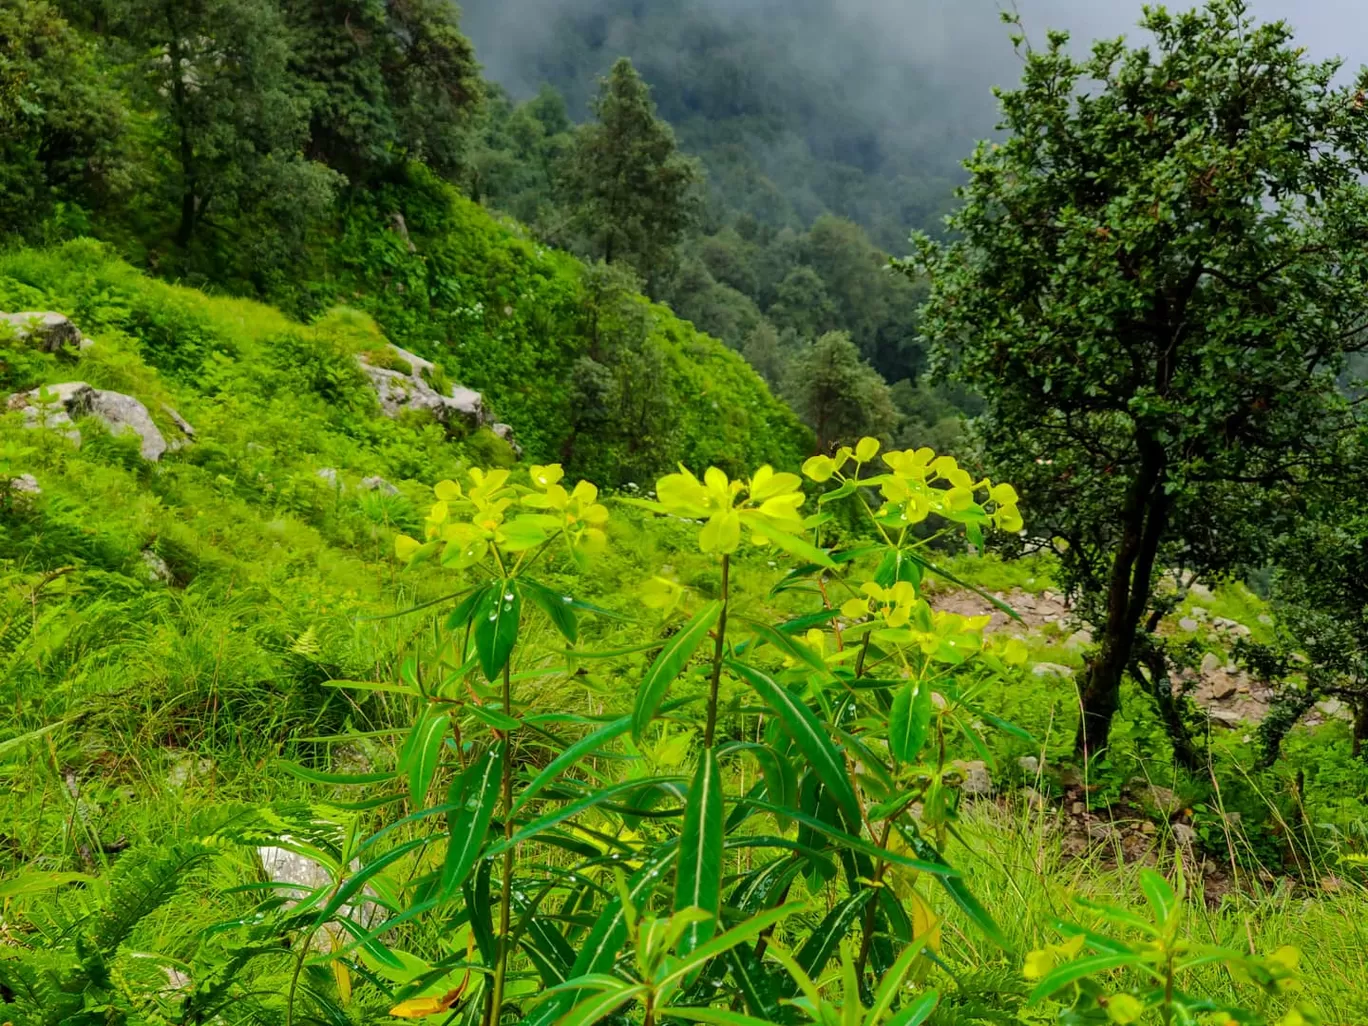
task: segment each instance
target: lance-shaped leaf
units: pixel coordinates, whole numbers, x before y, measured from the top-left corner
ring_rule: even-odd
[[[1012,951],[1012,945],[990,914],[971,892],[959,876],[938,875],[938,880],[954,902],[961,908],[986,936],[1005,951]],[[923,860],[949,869],[949,865],[936,849],[913,829],[909,830],[900,824],[898,829],[918,857]]]
[[[807,939],[796,955],[796,962],[812,977],[818,977],[831,957],[838,950],[842,940],[858,920],[866,905],[875,893],[872,889],[864,889],[840,902],[827,914]],[[789,980],[784,987],[785,994],[790,996],[796,992],[797,986],[795,981]]]
[[[626,731],[630,725],[630,719],[624,716],[603,726],[600,730],[586,736],[568,747],[554,759],[531,781],[522,789],[513,805],[512,814],[516,814],[551,781],[557,779],[565,770],[574,765],[587,755]]]
[[[897,761],[905,764],[914,762],[926,741],[934,709],[930,682],[922,680],[910,680],[895,696],[889,718],[888,735],[890,752]]]
[[[768,675],[750,666],[729,659],[727,664],[732,671],[748,682],[779,720],[839,807],[849,828],[857,831],[861,820],[860,804],[840,753],[813,714],[805,705]]]
[[[553,590],[533,581],[523,578],[520,583],[520,588],[527,598],[545,613],[559,632],[573,645],[577,642],[578,635],[575,605],[573,597]]]
[[[680,631],[668,639],[644,678],[638,692],[633,714],[633,736],[639,739],[663,700],[669,685],[680,673],[688,660],[716,623],[723,609],[721,601],[712,601],[699,610]]]
[[[721,882],[723,855],[723,813],[722,776],[716,753],[711,749],[704,749],[687,800],[681,837],[674,902],[675,911],[699,907],[713,918],[689,924],[680,940],[680,952],[688,954],[712,936],[720,909]]]
[[[449,715],[428,709],[413,729],[406,749],[405,758],[412,799],[416,805],[422,805],[440,762],[442,748],[450,719]]]
[[[505,746],[501,741],[473,763],[451,787],[448,803],[458,807],[447,815],[450,836],[442,874],[441,891],[444,896],[451,896],[465,881],[476,861],[486,838],[498,800],[504,760]]]
[[[481,667],[487,679],[493,682],[506,665],[517,639],[521,602],[517,584],[511,580],[505,580],[485,592],[474,616],[474,636]]]

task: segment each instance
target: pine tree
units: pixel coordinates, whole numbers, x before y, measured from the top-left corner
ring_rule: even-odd
[[[887,384],[861,357],[858,349],[845,332],[828,332],[802,354],[794,366],[788,387],[789,399],[817,436],[819,451],[828,449],[840,441],[852,442],[863,436],[886,436],[896,425],[898,417]]]
[[[566,187],[573,209],[573,223],[593,256],[610,264],[620,262],[630,265],[649,284],[655,284],[670,263],[676,243],[696,219],[695,190],[703,175],[697,162],[679,153],[671,127],[657,116],[649,89],[627,58],[621,58],[602,82],[593,106],[594,120],[579,129],[567,168]]]

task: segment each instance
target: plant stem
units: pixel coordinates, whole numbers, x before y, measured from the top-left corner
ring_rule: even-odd
[[[721,565],[721,610],[717,624],[704,743],[705,747],[709,749],[714,747],[721,668],[724,653],[729,601],[729,576],[730,560],[729,555],[723,554]]]
[[[511,844],[503,853],[502,870],[498,959],[495,970],[492,1000],[488,1008],[488,1016],[485,1026],[497,1026],[501,1017],[505,989],[507,966],[510,955],[510,938],[512,879],[515,850]],[[501,790],[501,813],[506,841],[512,838],[514,830],[511,816],[512,802],[512,766],[511,735],[503,733],[504,745]],[[503,668],[502,691],[503,707],[506,715],[511,715],[511,657]]]

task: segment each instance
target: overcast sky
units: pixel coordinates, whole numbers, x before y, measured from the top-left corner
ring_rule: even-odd
[[[1012,0],[830,0],[831,17],[881,43],[889,61],[901,57],[975,87],[1015,82],[1017,66],[998,14],[1001,5]],[[539,83],[525,81],[526,53],[554,47],[555,13],[568,9],[591,13],[606,6],[599,0],[463,0],[466,26],[490,75],[519,94],[534,90]],[[1301,40],[1315,57],[1343,56],[1353,68],[1368,62],[1368,0],[1250,0],[1252,12],[1262,19],[1289,19]],[[1079,41],[1120,34],[1135,34],[1142,0],[1015,0],[1032,38],[1039,40],[1050,27],[1067,28]],[[641,5],[685,4],[711,7],[722,15],[783,19],[793,31],[788,0],[640,0]],[[830,41],[834,26],[814,18],[802,33],[815,53]],[[1168,4],[1174,10],[1192,6],[1188,1]]]

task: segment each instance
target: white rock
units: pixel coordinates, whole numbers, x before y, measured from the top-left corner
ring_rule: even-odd
[[[1352,722],[1354,717],[1351,709],[1341,700],[1334,698],[1329,698],[1315,703],[1315,707],[1326,719],[1339,719]]]
[[[7,323],[13,328],[15,336],[20,340],[35,339],[44,352],[57,353],[68,345],[80,350],[88,348],[91,344],[65,315],[53,312],[21,312],[0,314],[0,323]]]
[[[142,403],[133,397],[121,393],[94,389],[84,382],[66,382],[46,387],[52,402],[42,402],[42,388],[10,396],[9,409],[23,409],[27,427],[45,427],[63,430],[76,417],[90,415],[100,419],[114,433],[130,431],[139,436],[141,456],[151,461],[159,460],[167,449],[167,444]],[[80,444],[80,432],[73,427],[63,432],[76,443]]]
[[[1034,665],[1032,669],[1033,674],[1039,676],[1054,676],[1069,677],[1074,674],[1074,670],[1069,667],[1054,663],[1042,662]]]
[[[10,480],[9,485],[11,490],[16,493],[36,495],[41,494],[42,490],[34,475],[26,473]]]
[[[1026,776],[1033,777],[1038,776],[1040,771],[1040,761],[1036,756],[1028,755],[1018,758],[1017,762],[1022,771]]]
[[[953,765],[960,770],[964,778],[963,783],[959,786],[962,793],[969,796],[983,796],[991,793],[993,789],[992,778],[985,762],[981,760],[973,761],[956,761]]]
[[[382,477],[378,476],[370,476],[362,479],[360,483],[360,487],[365,490],[372,491],[378,491],[388,495],[395,495],[399,494],[399,489],[394,486]]]
[[[1179,626],[1180,630],[1190,633],[1194,633],[1199,630],[1200,625],[1197,620],[1190,617],[1185,617],[1179,620]]]
[[[146,407],[138,400],[125,394],[109,391],[93,390],[88,412],[103,421],[113,433],[132,432],[140,438],[140,452],[144,459],[157,462],[168,449],[166,441],[152,420]]]
[[[316,476],[331,485],[336,486],[338,483],[338,473],[335,468],[327,467],[319,469],[315,472]]]
[[[1208,587],[1200,583],[1191,583],[1188,588],[1188,592],[1191,597],[1204,601],[1209,602],[1214,599],[1214,594]]]
[[[387,347],[411,369],[406,373],[402,370],[373,365],[364,354],[357,355],[358,362],[374,387],[385,415],[393,418],[408,410],[426,410],[439,422],[445,424],[460,422],[471,428],[488,426],[492,421],[480,392],[454,385],[450,395],[442,395],[423,377],[435,369],[431,362],[391,344]]]
[[[1175,842],[1181,847],[1186,848],[1191,848],[1196,839],[1196,833],[1193,827],[1187,824],[1180,823],[1172,824],[1171,828]]]
[[[276,889],[277,895],[288,898],[287,907],[292,906],[321,887],[332,887],[336,882],[327,868],[310,858],[277,846],[262,846],[257,849],[258,857],[267,876],[273,883],[287,885]],[[359,906],[347,904],[338,909],[337,915],[350,919],[364,929],[370,929],[385,918],[384,910],[373,901],[362,901]],[[315,935],[314,947],[327,951],[342,936],[342,928],[334,923],[329,923]],[[354,873],[360,869],[360,863],[354,860],[349,870]],[[364,893],[374,893],[365,888]]]
[[[168,583],[172,580],[173,576],[171,569],[164,559],[151,549],[144,549],[141,554],[141,558],[147,570],[150,580]]]
[[[1080,629],[1072,634],[1065,640],[1064,644],[1067,649],[1074,650],[1085,648],[1093,643],[1093,636],[1090,630],[1084,629]]]
[[[1216,653],[1208,652],[1204,656],[1200,665],[1200,673],[1204,676],[1209,676],[1214,674],[1221,670],[1222,666],[1222,660]]]

